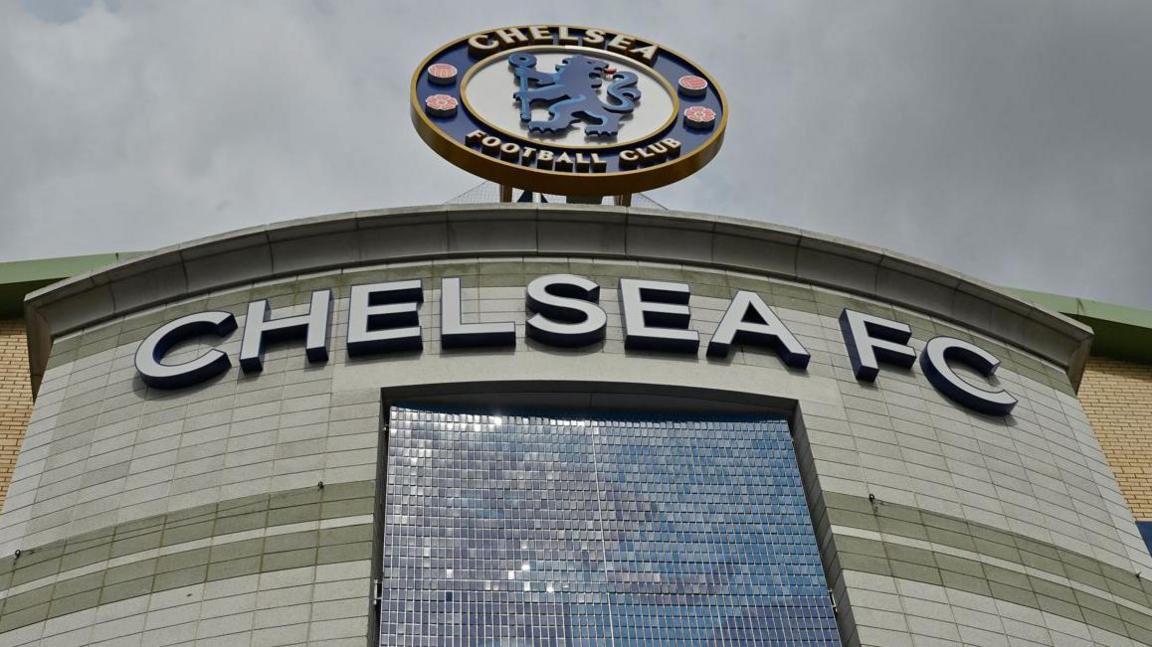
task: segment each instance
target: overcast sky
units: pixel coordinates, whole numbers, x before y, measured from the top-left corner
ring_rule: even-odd
[[[0,0],[0,260],[153,248],[245,226],[325,213],[446,201],[479,181],[443,161],[421,142],[408,120],[407,86],[413,69],[428,52],[459,36],[491,27],[532,22],[598,25],[638,35],[679,50],[707,69],[726,90],[731,106],[726,143],[717,158],[701,173],[650,195],[668,207],[770,221],[878,244],[1003,284],[1152,308],[1152,1],[1057,0],[642,2],[609,1],[327,2]]]

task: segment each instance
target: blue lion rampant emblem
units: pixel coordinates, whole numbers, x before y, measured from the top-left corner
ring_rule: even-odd
[[[600,100],[596,90],[603,84],[607,62],[580,54],[569,56],[557,65],[554,73],[536,71],[537,58],[532,54],[520,53],[509,56],[509,64],[518,80],[520,88],[513,96],[519,103],[522,122],[526,122],[530,133],[555,134],[566,132],[576,121],[586,121],[584,132],[589,137],[615,137],[619,130],[621,117],[630,114],[641,96],[635,73],[620,71],[611,75],[612,84],[607,88],[608,97],[615,103],[606,103]],[[550,117],[549,121],[532,121],[531,111],[534,104],[546,104]]]

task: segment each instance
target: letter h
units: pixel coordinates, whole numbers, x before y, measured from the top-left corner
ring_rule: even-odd
[[[328,358],[328,338],[331,303],[331,290],[320,290],[312,292],[309,312],[305,314],[269,320],[267,299],[249,303],[240,354],[239,363],[245,373],[260,372],[264,366],[262,360],[265,343],[279,341],[304,338],[306,355],[310,363],[325,362]]]

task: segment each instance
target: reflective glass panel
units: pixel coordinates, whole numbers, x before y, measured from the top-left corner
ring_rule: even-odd
[[[787,423],[772,418],[542,415],[482,415],[460,411],[392,407],[388,434],[380,632],[382,645],[508,646],[771,645],[831,646],[840,644]]]

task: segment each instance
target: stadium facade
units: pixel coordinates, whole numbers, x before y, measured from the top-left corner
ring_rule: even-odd
[[[685,56],[638,36],[590,26],[524,25],[473,33],[433,50],[411,76],[410,110],[417,133],[439,156],[498,185],[499,201],[331,215],[233,232],[144,254],[8,264],[0,268],[0,306],[14,318],[1,328],[0,459],[13,462],[0,519],[0,645],[352,645],[486,647],[635,645],[978,646],[1152,645],[1152,558],[1135,519],[1149,518],[1149,313],[1042,295],[1018,295],[900,254],[763,222],[642,208],[642,191],[683,179],[706,165],[721,149],[729,105],[715,78]]]
[[[1038,295],[1016,295],[915,259],[810,232],[715,216],[619,207],[489,203],[334,215],[243,230],[142,255],[7,264],[5,387],[8,457],[20,445],[0,521],[0,645],[641,645],[645,644],[848,645],[1138,645],[1152,643],[1152,560],[1134,521],[1150,515],[1141,473],[1149,446],[1148,313]],[[971,356],[952,354],[933,369],[927,342],[942,338],[964,341],[999,360],[990,377]],[[1015,402],[1009,413],[982,412],[936,376],[941,367],[985,397],[1005,393]],[[76,274],[28,294],[22,323],[12,310],[33,287]],[[27,327],[27,365],[19,342]]]

